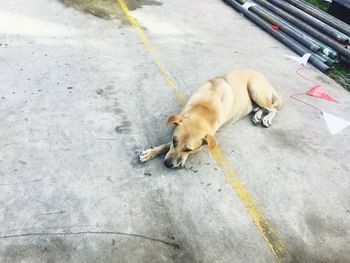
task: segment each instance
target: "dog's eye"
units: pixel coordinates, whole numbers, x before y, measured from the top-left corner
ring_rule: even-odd
[[[193,150],[191,149],[186,147],[184,150],[184,152],[191,152]]]
[[[177,143],[177,138],[175,137],[174,136],[172,142],[174,147],[176,147]]]

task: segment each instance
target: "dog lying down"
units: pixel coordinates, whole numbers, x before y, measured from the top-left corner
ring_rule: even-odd
[[[282,108],[282,103],[281,99],[274,89],[268,82],[262,74],[252,70],[242,70],[232,72],[224,76],[214,78],[199,88],[191,97],[179,115],[173,115],[168,119],[167,124],[176,124],[171,142],[148,149],[142,152],[139,157],[141,162],[146,162],[161,154],[165,154],[164,165],[169,168],[183,167],[189,155],[197,152],[202,149],[203,145],[207,144],[210,152],[215,148],[217,143],[214,135],[219,128],[226,122],[230,120],[235,122],[252,112],[253,112],[252,122],[256,125],[260,124],[265,127],[269,127],[278,110]]]

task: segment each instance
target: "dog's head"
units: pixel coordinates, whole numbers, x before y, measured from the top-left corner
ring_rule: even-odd
[[[203,145],[207,144],[209,151],[212,151],[215,147],[217,143],[214,137],[208,133],[208,129],[205,123],[178,115],[173,115],[168,119],[167,124],[175,124],[176,126],[174,131],[171,145],[169,150],[165,157],[164,165],[169,168],[183,167],[189,155],[197,152],[202,149]]]

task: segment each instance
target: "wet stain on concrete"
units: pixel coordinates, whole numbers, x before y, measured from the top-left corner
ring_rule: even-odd
[[[56,237],[48,238],[34,244],[12,245],[7,246],[2,258],[1,263],[26,262],[35,262],[31,260],[37,259],[37,262],[68,262],[71,258],[71,254],[74,249],[64,242],[63,238]]]
[[[113,98],[113,105],[108,107],[107,108],[108,111],[112,112],[121,119],[120,124],[115,127],[115,132],[119,134],[130,134],[132,131],[132,123],[128,120],[128,116],[124,110],[120,107],[119,102],[117,98]]]
[[[27,163],[27,162],[20,160],[18,160],[19,163],[23,165],[26,165]]]
[[[347,229],[346,222],[341,219],[337,220],[329,217],[320,217],[317,212],[308,210],[309,211],[305,211],[303,226],[305,225],[308,231],[300,237],[300,233],[296,232],[292,229],[287,229],[290,236],[281,238],[284,240],[289,240],[287,247],[290,256],[289,260],[284,261],[287,263],[350,263],[350,252],[347,246],[329,246],[331,240],[341,240],[337,238],[346,236]]]
[[[124,120],[120,123],[122,124],[115,127],[115,131],[120,134],[129,134],[131,131],[130,126],[131,128],[131,123],[128,121]]]
[[[298,131],[292,130],[272,130],[269,132],[273,133],[271,137],[272,138],[275,140],[271,141],[271,146],[283,149],[288,149],[305,152],[304,151],[304,150],[306,139],[303,135],[299,134]]]
[[[120,104],[116,93],[115,92],[116,88],[112,85],[108,85],[104,88],[96,89],[96,94],[111,102],[111,105],[104,107],[104,111],[111,113],[117,117],[116,124],[114,131],[119,135],[123,136],[122,141],[125,147],[124,149],[129,153],[131,157],[130,164],[135,168],[142,168],[142,166],[138,159],[138,155],[141,148],[137,141],[136,136],[133,132],[132,122],[129,119],[128,113],[126,112]]]
[[[321,239],[325,236],[345,237],[347,233],[346,231],[346,227],[339,225],[335,224],[330,220],[326,218],[322,218],[316,215],[317,214],[311,214],[311,213],[305,215],[305,222],[308,227],[308,228],[315,237]]]
[[[118,4],[117,0],[57,0],[62,3],[68,7],[72,7],[80,11],[91,14],[97,17],[105,19],[112,19],[119,18],[124,24],[128,22]],[[124,0],[130,10],[134,10],[144,5],[161,5],[161,3],[157,1],[153,0]]]
[[[330,158],[336,158],[337,154],[337,150],[328,143],[330,142],[324,141],[322,135],[316,133],[312,133],[301,131],[297,129],[275,130],[272,129],[268,132],[272,135],[269,138],[269,143],[265,145],[261,145],[260,147],[263,152],[269,149],[266,145],[276,148],[293,152],[297,152],[309,155],[321,154],[325,155]]]
[[[322,140],[318,138],[320,135],[312,133],[314,134],[303,133],[299,130],[293,129],[288,129],[286,130],[270,130],[271,136],[270,138],[274,138],[269,141],[269,143],[272,147],[281,149],[285,150],[287,149],[291,151],[299,152],[307,154],[322,153],[326,153],[333,150],[325,147],[325,146],[322,142]]]
[[[49,263],[62,262],[84,262],[88,263],[103,262],[109,263],[116,262],[122,262],[117,259],[130,258],[130,251],[140,250],[145,257],[154,258],[156,262],[160,262],[160,258],[166,256],[168,257],[181,251],[177,243],[170,239],[158,239],[141,235],[133,234],[127,234],[115,232],[82,232],[75,235],[69,235],[69,233],[64,233],[60,236],[49,235],[35,236],[19,237],[13,240],[1,241],[0,252],[0,263],[12,263],[23,262],[34,263],[45,262]],[[115,236],[111,242],[110,236]],[[162,251],[162,255],[159,255],[158,251]]]
[[[310,247],[301,239],[294,239],[293,241],[294,243],[289,246],[290,259],[284,262],[289,263],[349,263],[349,254],[346,250],[344,251],[340,251],[336,255],[331,248],[324,248],[324,253],[316,253],[310,249]],[[327,250],[333,252],[333,253],[327,253]]]

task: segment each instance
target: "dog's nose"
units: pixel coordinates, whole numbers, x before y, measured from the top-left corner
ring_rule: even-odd
[[[168,168],[173,168],[173,165],[169,160],[165,160],[164,163],[164,165]]]

